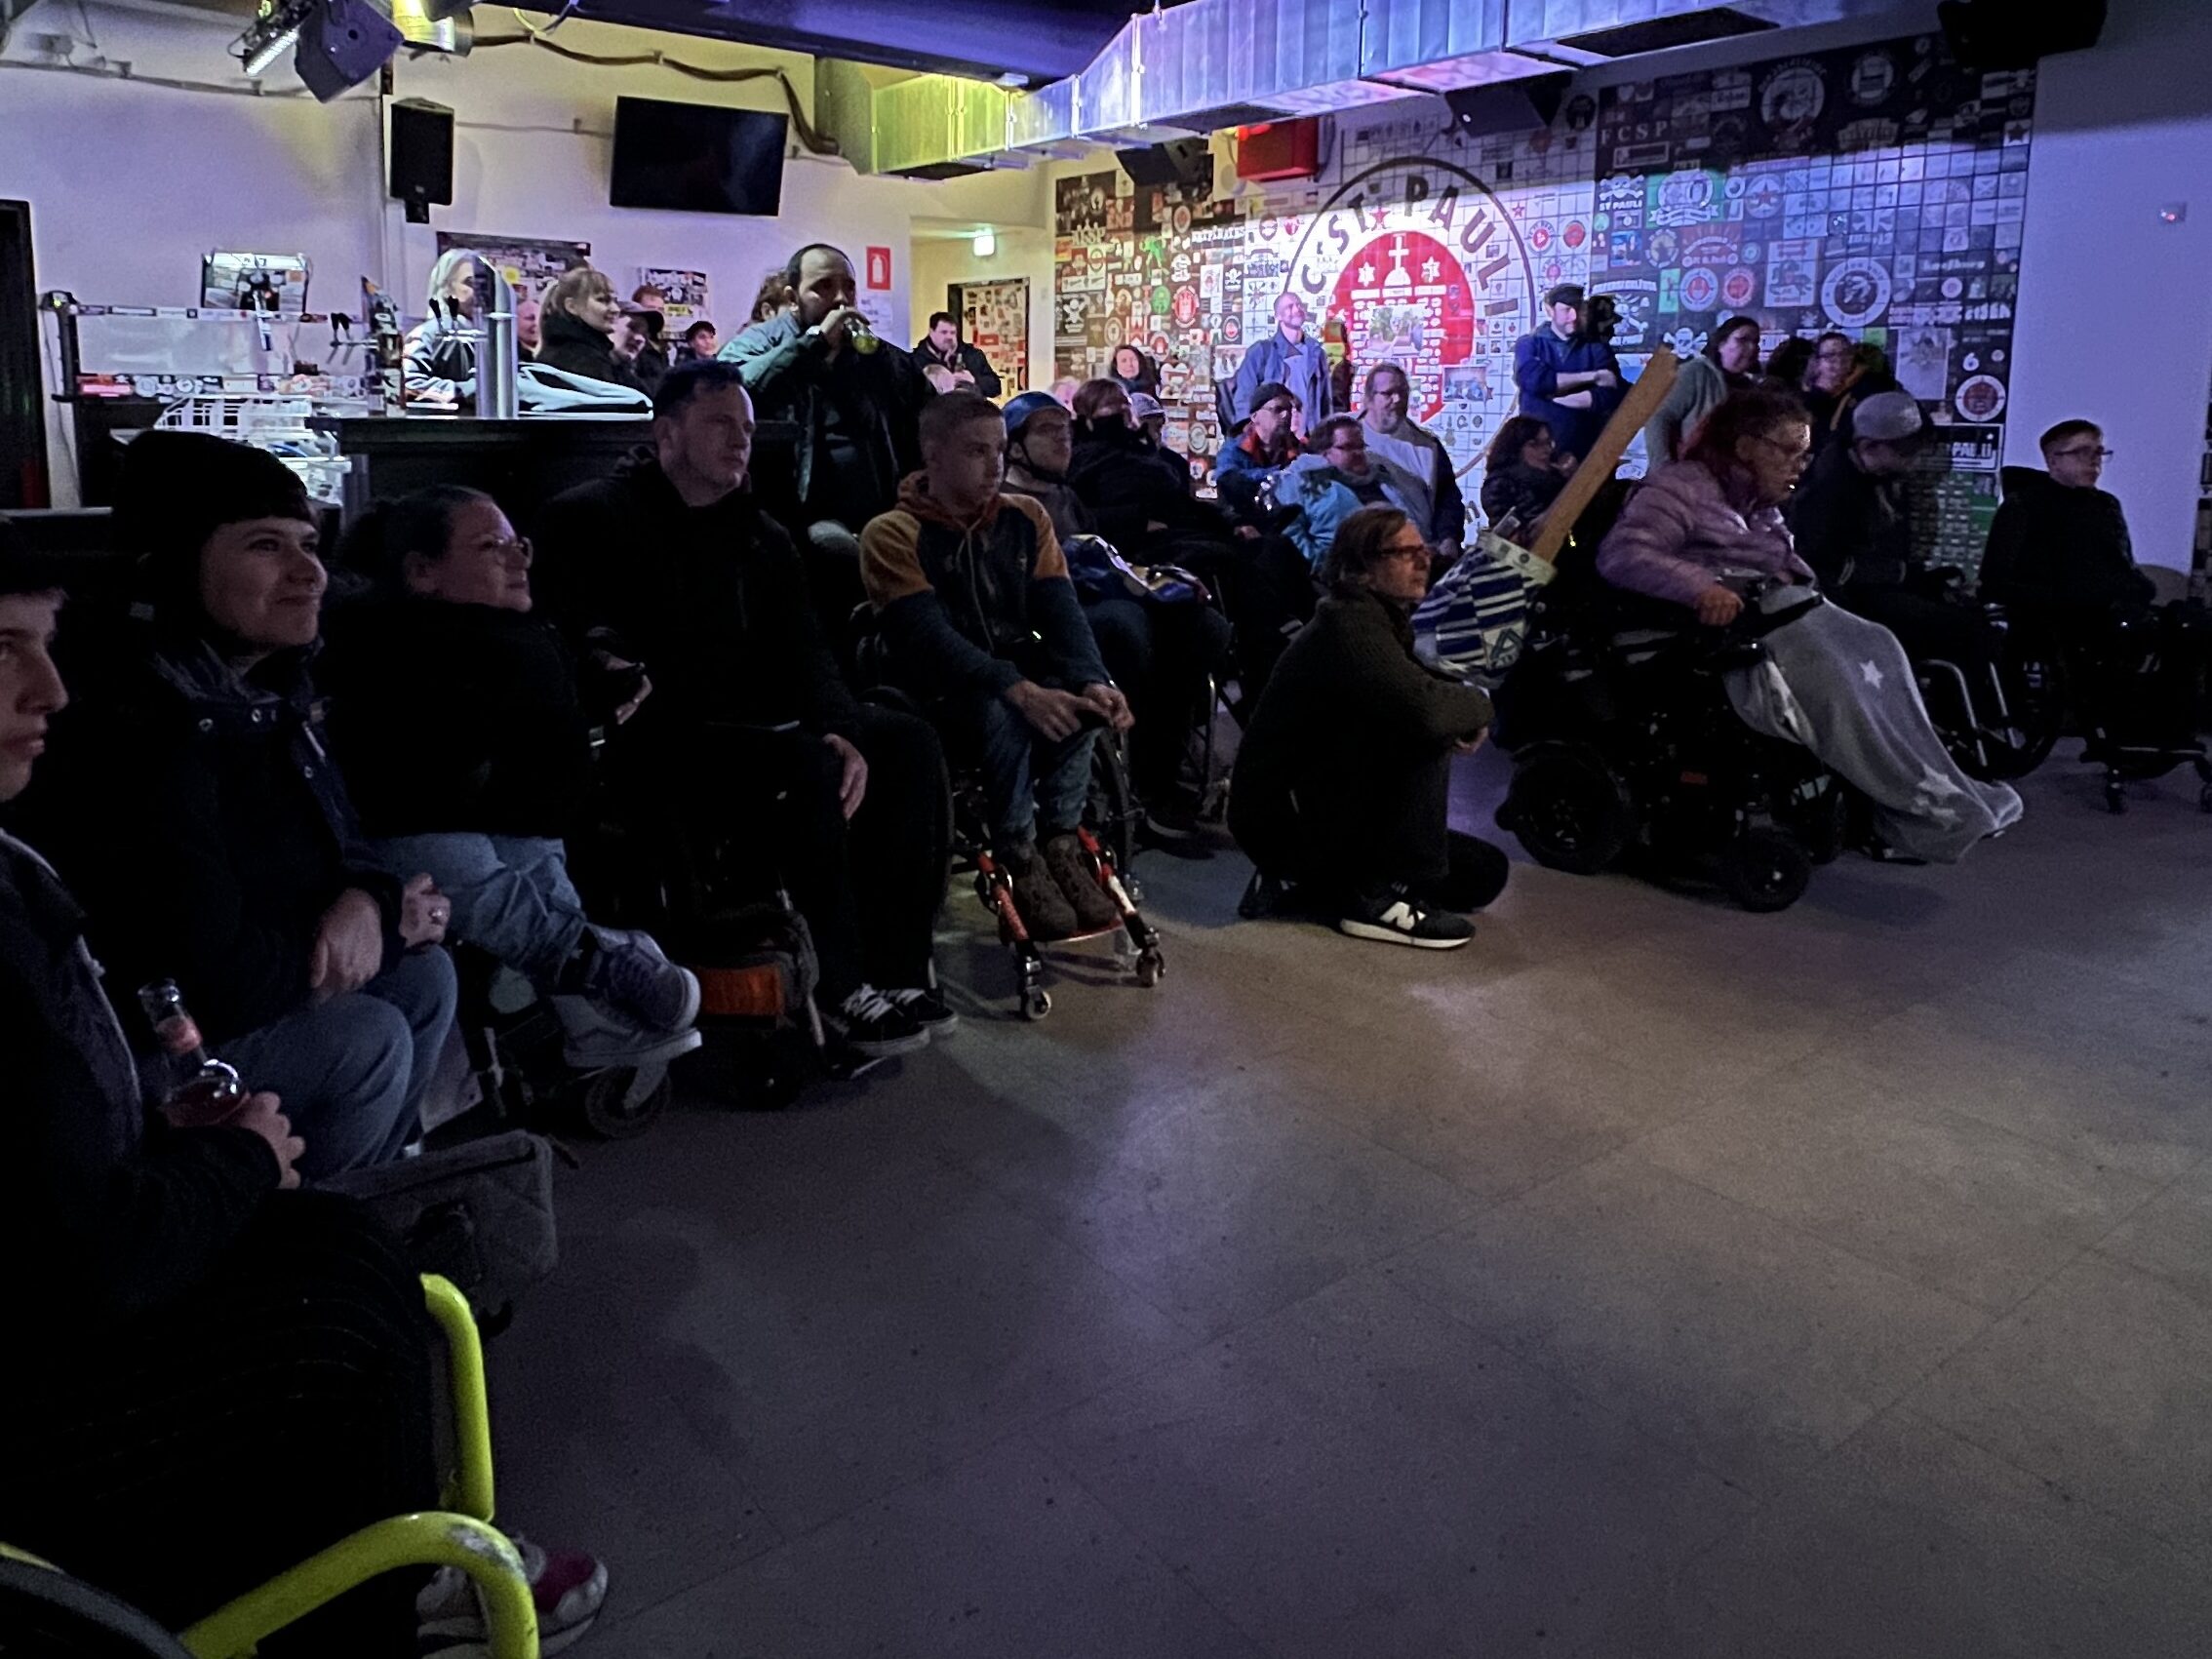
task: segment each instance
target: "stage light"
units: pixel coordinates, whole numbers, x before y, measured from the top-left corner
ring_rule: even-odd
[[[405,41],[403,35],[387,16],[361,0],[317,0],[300,25],[295,68],[318,101],[329,102],[377,72]]]
[[[244,72],[248,77],[259,77],[296,39],[302,24],[316,4],[316,0],[265,0],[252,24],[237,39],[232,49],[242,61]]]

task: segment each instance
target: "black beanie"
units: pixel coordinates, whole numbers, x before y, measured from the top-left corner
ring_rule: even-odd
[[[198,559],[211,535],[224,525],[265,517],[320,523],[301,481],[282,460],[267,452],[204,433],[157,430],[144,433],[125,448],[114,515],[120,548],[141,555],[148,592],[158,612],[174,613],[178,605],[197,610]]]

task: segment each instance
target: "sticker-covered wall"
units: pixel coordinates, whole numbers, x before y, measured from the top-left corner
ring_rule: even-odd
[[[1554,126],[1516,139],[1462,140],[1441,101],[1413,100],[1337,117],[1333,147],[1317,181],[1215,200],[1131,184],[1117,171],[1058,180],[1057,373],[1080,377],[1105,372],[1117,343],[1136,342],[1159,361],[1170,441],[1205,469],[1221,443],[1213,387],[1270,327],[1274,297],[1287,285],[1304,296],[1347,382],[1383,357],[1412,369],[1419,415],[1468,468],[1515,406],[1511,354],[1549,285],[1578,280],[1614,296],[1623,316],[1615,343],[1633,373],[1660,340],[1695,352],[1718,318],[1745,310],[1761,318],[1768,351],[1788,335],[1838,331],[1885,349],[1902,382],[1944,429],[1916,496],[1924,538],[1940,560],[1972,564],[1994,510],[2019,271],[2034,77],[1964,71],[1932,35],[1605,88],[1567,99]]]

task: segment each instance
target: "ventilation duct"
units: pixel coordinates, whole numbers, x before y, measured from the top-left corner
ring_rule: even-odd
[[[831,94],[822,95],[823,112],[849,156],[867,171],[903,172],[1007,151],[1036,153],[1076,142],[1130,147],[1285,116],[1321,114],[1396,99],[1524,79],[1611,55],[1899,11],[1901,0],[1188,0],[1187,4],[1135,16],[1090,64],[1073,76],[1026,95],[944,76],[924,76],[874,91],[870,135],[854,134],[850,99],[842,118],[830,117]]]

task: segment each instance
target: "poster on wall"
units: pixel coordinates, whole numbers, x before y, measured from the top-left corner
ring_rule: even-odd
[[[1030,389],[1028,347],[1030,285],[1026,277],[950,285],[947,306],[960,317],[962,339],[980,350],[1003,379],[1006,397]]]
[[[704,271],[660,267],[638,267],[637,288],[654,287],[664,295],[663,314],[670,328],[677,334],[693,321],[712,318],[708,277]]]
[[[1542,292],[1577,281],[1614,298],[1622,319],[1613,342],[1633,375],[1660,343],[1693,354],[1726,315],[1757,316],[1768,351],[1787,336],[1835,330],[1882,348],[1944,437],[1915,488],[1916,528],[1938,562],[1973,564],[1995,506],[1995,469],[1970,463],[2002,448],[2035,85],[2034,71],[1976,72],[1957,65],[1937,34],[1615,85],[1570,102],[1553,127],[1525,135],[1463,141],[1442,100],[1417,99],[1336,115],[1333,153],[1320,178],[1196,205],[1170,191],[1133,190],[1116,170],[1055,180],[1054,373],[1081,377],[1102,373],[1116,345],[1134,342],[1160,360],[1164,400],[1190,433],[1195,471],[1215,452],[1214,383],[1233,375],[1246,346],[1273,329],[1273,304],[1285,286],[1297,291],[1348,386],[1384,358],[1402,364],[1413,385],[1413,415],[1442,439],[1464,474],[1516,407],[1514,343],[1536,325]]]
[[[436,241],[441,255],[457,249],[474,251],[498,270],[515,289],[518,297],[542,299],[544,292],[564,271],[589,262],[591,246],[588,242],[537,239],[439,230]]]

